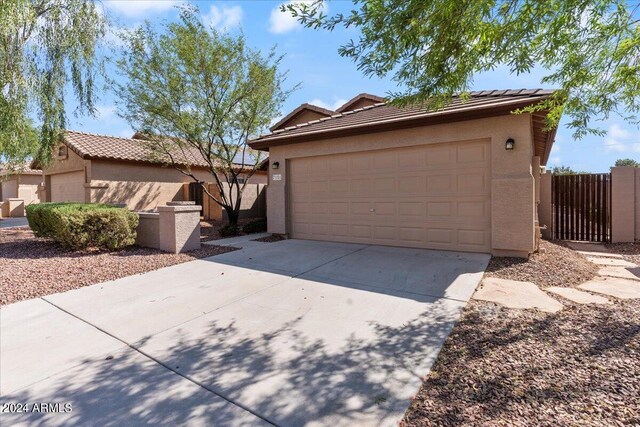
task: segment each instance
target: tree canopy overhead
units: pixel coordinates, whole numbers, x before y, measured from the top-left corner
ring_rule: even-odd
[[[404,89],[390,95],[398,104],[425,103],[438,107],[447,101],[452,95],[470,90],[474,74],[494,70],[499,66],[507,66],[511,73],[522,74],[541,66],[548,72],[541,83],[559,90],[554,97],[525,111],[549,110],[548,127],[556,127],[564,111],[576,138],[580,138],[588,133],[603,134],[602,130],[593,125],[594,119],[618,115],[633,123],[639,123],[635,116],[640,109],[640,49],[639,4],[625,0],[353,0],[354,9],[348,14],[326,15],[320,1],[312,3],[290,3],[282,6],[308,27],[332,30],[339,26],[354,27],[359,30],[359,37],[344,44],[339,50],[340,55],[353,59],[365,76],[389,76]]]
[[[51,153],[51,148],[65,126],[67,113],[65,109],[65,94],[69,84],[78,103],[79,112],[93,112],[96,95],[94,90],[96,73],[100,67],[100,62],[96,61],[95,52],[96,43],[104,35],[105,22],[94,1],[90,0],[0,0],[0,158],[10,161],[19,162],[40,152],[42,160],[47,160]],[[31,113],[38,117],[40,133],[35,132],[30,118]]]
[[[267,129],[290,92],[281,87],[285,75],[280,70],[280,59],[274,51],[264,54],[247,46],[244,37],[222,34],[203,24],[198,10],[191,7],[182,7],[179,22],[167,24],[165,32],[158,34],[149,23],[124,35],[125,46],[117,64],[124,79],[115,84],[119,114],[129,122],[133,128],[146,134],[150,157],[172,166],[195,181],[200,182],[187,161],[194,156],[205,160],[218,191],[213,193],[203,184],[203,188],[209,197],[225,209],[232,225],[237,223],[242,194],[248,181],[262,160],[263,153],[250,149],[247,143],[249,138]]]

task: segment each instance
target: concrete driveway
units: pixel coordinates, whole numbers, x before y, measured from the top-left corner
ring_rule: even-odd
[[[14,218],[1,218],[0,221],[0,228],[4,228],[21,227],[28,226],[28,222],[26,217],[16,217]]]
[[[396,425],[433,363],[443,343],[480,280],[489,259],[488,255],[295,240],[272,243],[246,242],[226,242],[243,246],[242,250],[39,299],[17,303],[1,308],[1,362],[0,383],[2,402],[25,402],[72,403],[72,412],[51,414],[0,414],[10,424],[46,421],[47,425],[333,425]]]

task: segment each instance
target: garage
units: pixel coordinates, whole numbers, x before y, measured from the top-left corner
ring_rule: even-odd
[[[50,201],[55,202],[85,202],[85,189],[84,185],[85,179],[84,171],[77,171],[65,173],[55,174],[50,176]]]
[[[478,252],[489,252],[491,247],[490,194],[490,142],[485,140],[448,143],[292,159],[289,166],[290,204],[290,228],[292,238]]]
[[[540,180],[555,137],[555,130],[545,127],[548,111],[535,109],[528,113],[522,109],[538,106],[554,95],[553,91],[538,89],[472,91],[465,96],[454,96],[446,106],[432,111],[428,105],[400,106],[369,94],[360,94],[328,116],[305,122],[291,121],[249,141],[252,149],[268,151],[270,172],[267,193],[267,219],[269,232],[291,238],[430,249],[490,253],[495,256],[526,258],[537,249],[543,225],[539,222]]]

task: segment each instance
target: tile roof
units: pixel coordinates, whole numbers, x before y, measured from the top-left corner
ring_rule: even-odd
[[[456,97],[443,108],[433,111],[422,106],[399,108],[383,102],[350,111],[345,111],[323,118],[277,130],[269,134],[262,135],[249,142],[252,147],[261,149],[266,148],[273,143],[284,143],[291,138],[299,140],[327,134],[359,129],[364,132],[373,125],[379,125],[405,122],[433,117],[442,117],[458,113],[467,114],[495,108],[516,108],[539,101],[553,94],[554,90],[532,89],[519,89],[517,90],[495,90],[470,92],[470,99],[466,100]]]
[[[318,113],[325,116],[330,116],[334,114],[334,111],[311,104],[305,103],[299,106],[281,119],[276,123],[270,127],[270,131],[277,129],[285,123],[303,111],[308,110]]]
[[[22,166],[13,166],[9,167],[8,165],[4,164],[0,164],[0,176],[5,176],[18,174],[27,175],[41,175],[43,170],[31,168],[31,162],[27,162]]]
[[[353,109],[349,108],[358,101],[363,100],[369,100],[375,103],[379,103],[384,102],[384,98],[376,95],[365,93],[360,93],[345,103],[340,107],[336,109],[336,113],[340,113]]]
[[[135,138],[127,138],[93,134],[82,132],[66,130],[65,132],[64,139],[69,148],[81,157],[85,159],[95,159],[128,161],[163,164],[170,163],[169,157],[165,159],[159,158],[154,158],[151,151],[145,142],[145,139],[137,134]],[[174,154],[174,158],[178,164],[200,167],[208,167],[208,164],[196,149],[189,147],[185,147],[184,154],[181,151]],[[241,165],[243,160],[239,159],[234,163]],[[252,164],[245,162],[245,165],[252,166]]]

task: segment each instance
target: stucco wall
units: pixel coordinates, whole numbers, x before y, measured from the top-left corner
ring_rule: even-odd
[[[97,203],[125,203],[130,209],[139,210],[151,210],[170,201],[180,201],[185,200],[185,194],[183,190],[184,183],[192,182],[192,178],[185,175],[173,168],[136,163],[116,162],[109,161],[93,160],[91,164],[92,179],[90,185],[90,201]],[[200,180],[206,182],[212,182],[213,178],[209,172],[203,168],[194,169],[193,173]],[[256,172],[249,182],[254,183],[266,183],[267,179],[266,172]]]
[[[267,212],[269,233],[288,234],[287,215],[287,160],[302,157],[382,149],[427,144],[473,140],[489,138],[491,142],[491,231],[492,253],[499,255],[512,255],[525,256],[535,249],[535,193],[532,166],[533,149],[530,116],[523,114],[495,117],[469,121],[338,138],[271,147],[269,155],[271,164],[278,161],[281,167],[277,170],[269,169],[269,185],[267,191]],[[516,142],[514,150],[505,151],[505,141],[512,137]],[[273,180],[274,175],[279,175],[281,180]]]
[[[18,184],[17,178],[16,176],[8,178],[4,178],[0,181],[1,191],[1,196],[0,200],[4,201],[10,198],[14,198],[18,197],[18,188],[17,190]]]
[[[612,238],[612,242],[631,242],[635,240],[640,240],[640,168],[626,166],[624,167],[615,167],[611,168],[612,181],[611,214]]]
[[[24,200],[26,205],[40,202],[39,193],[39,187],[43,180],[42,175],[20,175],[19,182],[18,197]]]

